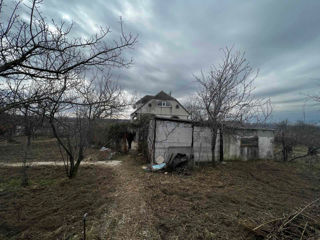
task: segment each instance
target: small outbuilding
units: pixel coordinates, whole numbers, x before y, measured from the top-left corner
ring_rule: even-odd
[[[195,162],[210,162],[212,158],[211,145],[211,131],[209,127],[195,123],[189,120],[162,118],[164,117],[155,117],[149,122],[148,137],[147,141],[148,145],[148,152],[150,161],[154,164],[168,161],[170,157],[178,153],[187,155],[189,159]],[[240,160],[273,159],[274,130],[270,129],[245,127],[228,127],[226,126],[223,131],[218,133],[215,150],[215,159],[219,159],[222,153],[224,160]]]

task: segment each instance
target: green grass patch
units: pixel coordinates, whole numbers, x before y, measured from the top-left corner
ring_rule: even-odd
[[[21,179],[19,178],[10,178],[3,182],[0,182],[0,191],[14,191],[18,190],[21,186]]]

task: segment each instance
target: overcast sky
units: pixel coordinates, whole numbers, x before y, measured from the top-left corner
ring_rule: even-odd
[[[201,69],[206,70],[213,64],[219,63],[222,56],[220,49],[226,46],[233,46],[238,50],[245,51],[248,60],[253,67],[259,69],[260,73],[256,81],[256,92],[257,96],[271,97],[274,109],[272,121],[282,120],[287,118],[292,121],[303,120],[303,111],[305,111],[305,120],[315,122],[319,120],[320,106],[316,106],[311,102],[306,100],[306,95],[318,92],[320,84],[320,0],[314,0],[277,0],[189,1],[185,0],[177,1],[169,1],[89,0],[45,0],[42,7],[44,15],[48,18],[61,18],[65,20],[74,22],[74,34],[86,35],[91,34],[98,30],[98,26],[110,26],[113,32],[110,37],[116,37],[119,30],[119,16],[123,18],[126,30],[139,35],[138,43],[133,51],[127,52],[128,56],[133,56],[134,64],[130,69],[116,70],[115,74],[123,88],[132,92],[136,92],[140,95],[155,94],[161,90],[171,93],[183,102],[194,93],[196,86],[193,75],[198,73]]]

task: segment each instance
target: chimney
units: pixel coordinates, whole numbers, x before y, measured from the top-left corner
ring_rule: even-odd
[[[171,90],[169,93],[170,97],[171,95]]]

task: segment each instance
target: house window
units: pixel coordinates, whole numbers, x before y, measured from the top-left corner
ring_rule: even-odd
[[[171,103],[167,101],[159,101],[158,104],[158,106],[163,107],[171,107]]]
[[[177,109],[181,108],[180,107],[177,103],[176,108]]]
[[[150,107],[152,107],[152,104],[150,103],[147,105]]]

